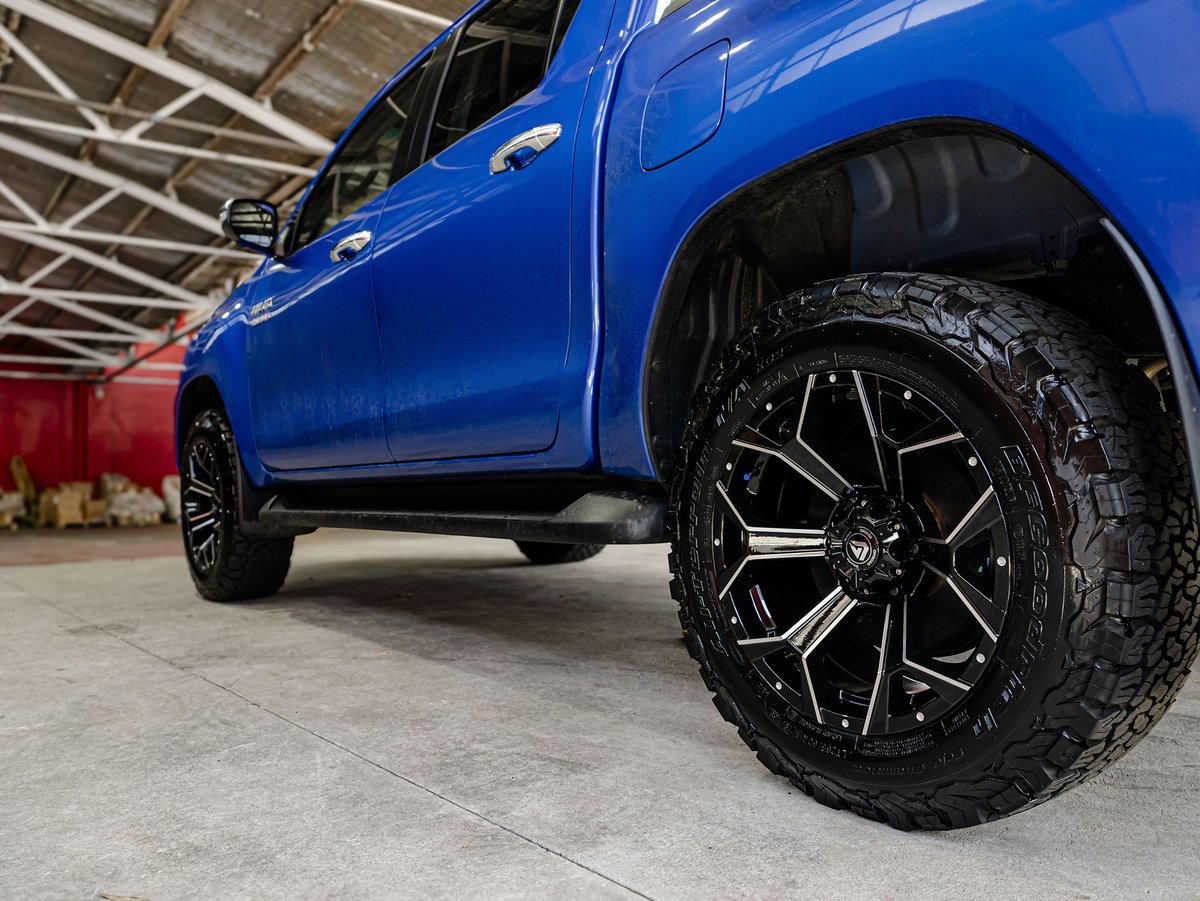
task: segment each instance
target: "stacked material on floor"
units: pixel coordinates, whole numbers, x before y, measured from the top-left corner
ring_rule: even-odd
[[[179,521],[182,517],[181,484],[180,475],[170,475],[163,478],[161,494],[167,511],[167,518],[172,521]]]
[[[84,481],[66,481],[56,487],[38,491],[22,458],[16,455],[9,464],[18,492],[0,493],[0,528],[15,528],[19,521],[39,527],[91,526],[95,525],[140,526],[160,524],[168,510],[174,520],[179,517],[179,480],[177,476],[169,476],[162,481],[167,503],[150,488],[136,484],[123,474],[103,473],[95,483]]]
[[[105,502],[94,498],[92,482],[64,482],[57,488],[44,490],[39,497],[35,525],[62,528],[73,525],[89,526],[94,525],[107,525],[107,506]]]
[[[110,521],[119,526],[140,526],[161,524],[166,507],[162,499],[155,494],[152,489],[139,486],[129,482],[115,490],[108,498],[108,512]]]
[[[0,529],[16,530],[16,520],[24,518],[26,511],[25,497],[21,491],[15,492],[0,492]]]

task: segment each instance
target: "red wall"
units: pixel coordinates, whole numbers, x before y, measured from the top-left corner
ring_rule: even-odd
[[[22,454],[39,489],[67,480],[94,480],[103,472],[118,472],[160,493],[162,477],[175,473],[173,408],[175,387],[115,382],[102,387],[75,382],[0,379],[0,486],[10,490],[14,487],[8,463],[12,455]],[[146,375],[163,376],[163,371],[149,371]]]
[[[97,398],[89,385],[87,392],[89,396],[86,478],[92,480],[106,472],[118,472],[161,493],[161,481],[165,475],[177,473],[174,446],[174,401],[176,390],[175,386],[111,383],[104,387],[104,398]]]
[[[14,487],[8,462],[14,454],[22,454],[38,487],[56,485],[61,481],[75,478],[78,470],[77,411],[76,399],[83,387],[71,382],[0,379],[0,485],[9,491]]]

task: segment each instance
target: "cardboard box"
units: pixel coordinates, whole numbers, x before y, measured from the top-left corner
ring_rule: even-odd
[[[51,524],[60,529],[70,525],[84,525],[83,510],[84,497],[77,491],[59,490],[51,499]]]
[[[84,500],[82,506],[82,512],[85,525],[92,525],[107,526],[107,502],[103,500]]]
[[[70,491],[78,493],[84,501],[90,501],[94,495],[94,488],[93,483],[85,481],[68,481],[60,483],[60,489],[64,491]]]

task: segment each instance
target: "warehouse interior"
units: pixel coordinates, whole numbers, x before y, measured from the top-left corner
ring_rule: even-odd
[[[615,547],[572,567],[531,568],[509,540],[333,530],[300,536],[286,588],[273,598],[226,606],[197,599],[183,554],[174,404],[184,351],[216,307],[262,260],[223,235],[216,212],[229,197],[268,198],[286,218],[337,139],[382,84],[470,7],[461,0],[0,0],[0,785],[0,890],[21,898],[521,897],[526,898],[1015,897],[1075,898],[1196,896],[1200,689],[1189,685],[1172,712],[1132,754],[1077,791],[1031,813],[959,832],[903,833],[813,803],[764,769],[719,716],[683,645],[663,546]]]

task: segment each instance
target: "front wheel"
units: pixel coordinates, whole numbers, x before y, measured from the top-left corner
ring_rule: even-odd
[[[1196,522],[1179,432],[1148,381],[1110,343],[1073,318],[1014,291],[943,277],[892,274],[828,282],[774,306],[730,348],[699,395],[674,488],[673,584],[689,646],[722,713],[767,766],[819,800],[903,828],[953,828],[985,822],[1039,803],[1095,774],[1134,745],[1171,706],[1196,655]]]
[[[224,411],[208,410],[197,415],[188,432],[182,454],[181,489],[183,538],[191,576],[201,596],[212,601],[234,601],[255,599],[273,595],[281,588],[288,572],[294,542],[293,538],[247,536],[240,526],[237,501],[238,481],[237,450],[232,430]]]

